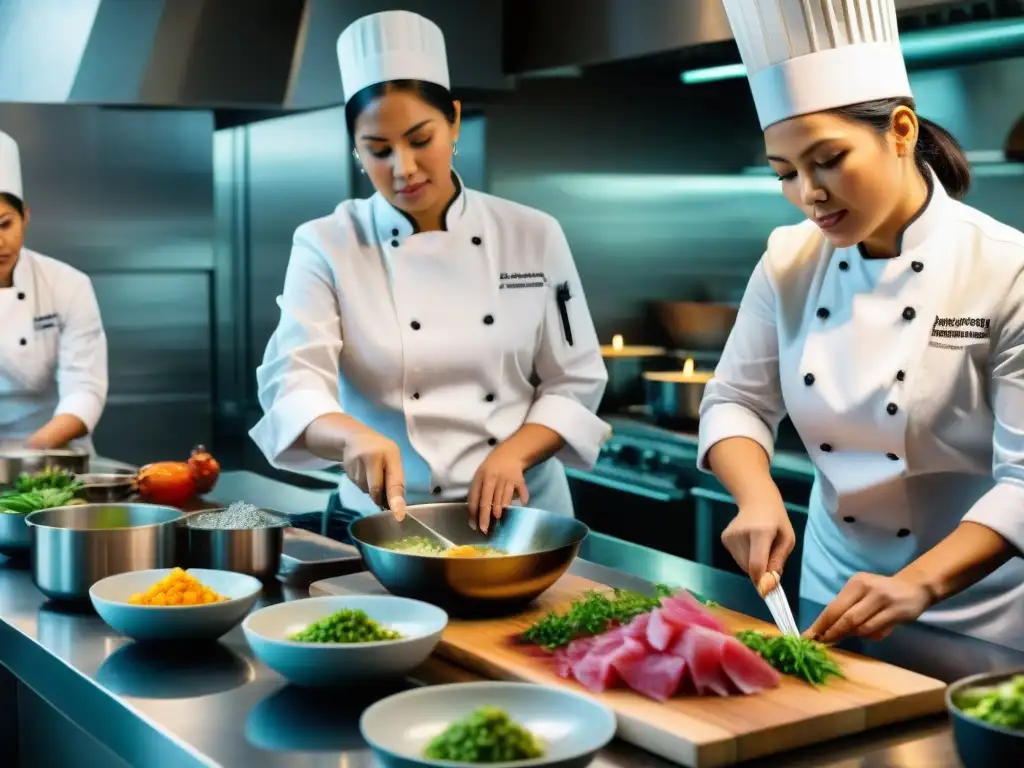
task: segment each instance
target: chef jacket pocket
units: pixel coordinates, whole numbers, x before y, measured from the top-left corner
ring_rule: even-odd
[[[543,286],[539,288],[515,290],[498,290],[498,298],[501,314],[498,322],[501,328],[501,343],[505,353],[527,353],[531,360],[536,349],[544,319],[546,304],[552,297],[552,288]]]

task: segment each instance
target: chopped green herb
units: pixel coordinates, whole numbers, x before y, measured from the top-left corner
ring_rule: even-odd
[[[626,623],[640,614],[648,613],[659,606],[662,598],[670,596],[679,590],[663,584],[656,584],[653,596],[627,590],[615,590],[609,595],[594,591],[587,591],[580,600],[574,601],[566,611],[560,614],[551,612],[533,624],[522,633],[521,640],[553,650],[563,646],[580,637],[598,635],[618,625]],[[709,607],[715,604],[695,594],[697,599]]]
[[[990,724],[1012,729],[1024,729],[1024,675],[1016,675],[1010,679],[995,686],[968,688],[956,696],[953,703],[966,715],[983,721]]]
[[[382,626],[372,619],[363,610],[343,609],[309,625],[304,629],[288,637],[290,641],[316,643],[360,643],[396,640],[403,638],[399,632]]]
[[[543,757],[544,749],[541,740],[530,731],[512,720],[506,712],[494,706],[483,706],[463,719],[452,723],[429,743],[423,754],[427,759],[482,764],[534,759]]]
[[[771,636],[759,631],[745,630],[737,633],[737,637],[741,642],[760,656],[779,672],[802,679],[815,685],[822,685],[831,677],[843,677],[842,673],[825,646],[808,638],[789,636]]]

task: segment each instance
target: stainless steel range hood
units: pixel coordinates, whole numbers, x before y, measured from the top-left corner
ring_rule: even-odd
[[[503,88],[509,83],[501,70],[501,0],[457,2],[441,0],[187,0],[0,0],[0,93],[0,100],[51,103],[82,103],[159,108],[235,108],[261,110],[306,109],[338,104],[343,99],[335,49],[337,37],[347,24],[365,14],[392,8],[417,11],[437,21],[447,36],[454,88]]]
[[[505,68],[507,72],[524,75],[640,59],[670,52],[694,50],[733,40],[721,0],[520,0],[514,6],[508,5],[505,23]],[[911,32],[954,25],[966,27],[1020,11],[1024,14],[1024,0],[895,0],[903,30]],[[1007,48],[1002,52],[986,42],[987,55],[1019,55],[1019,50]],[[935,58],[928,63],[941,63]]]

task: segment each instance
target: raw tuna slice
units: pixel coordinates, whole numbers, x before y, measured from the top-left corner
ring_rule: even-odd
[[[686,630],[681,638],[673,647],[670,652],[685,659],[692,680],[697,693],[702,695],[712,693],[722,696],[730,695],[730,680],[726,675],[722,667],[723,646],[730,636],[696,624]]]
[[[650,614],[644,613],[637,616],[619,630],[623,635],[637,639],[646,639],[648,626],[651,618]]]
[[[687,591],[683,590],[673,596],[662,600],[661,609],[665,619],[674,625],[684,628],[694,624],[723,633],[727,631],[724,625],[716,618],[695,598]]]
[[[686,668],[686,661],[681,657],[666,653],[652,653],[641,658],[625,660],[617,663],[615,668],[625,683],[634,690],[657,701],[664,701],[675,695],[681,689]]]
[[[728,636],[722,647],[722,668],[735,687],[745,694],[756,693],[780,685],[781,675],[759,656],[735,638]]]
[[[681,633],[682,629],[677,623],[673,623],[667,620],[660,608],[656,608],[649,615],[649,620],[647,624],[646,640],[651,647],[657,651],[664,651],[676,642]]]
[[[592,651],[583,658],[575,662],[572,667],[572,673],[576,680],[590,690],[596,692],[601,692],[616,685],[620,679],[616,670],[616,665],[632,659],[642,658],[649,652],[641,642],[630,638],[624,638],[618,647],[601,653]]]

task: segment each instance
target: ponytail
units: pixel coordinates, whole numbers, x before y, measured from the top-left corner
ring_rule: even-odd
[[[919,134],[915,149],[915,163],[920,173],[927,178],[931,167],[948,195],[958,200],[965,196],[970,186],[971,178],[971,168],[962,147],[950,133],[936,123],[918,115]],[[914,100],[907,98],[895,98],[866,102],[836,109],[832,113],[850,120],[867,124],[882,135],[890,129],[893,111],[900,107],[906,107],[916,111]]]
[[[918,116],[919,128],[919,135],[915,150],[915,162],[921,173],[927,175],[929,165],[934,171],[949,196],[958,200],[962,199],[968,191],[971,183],[971,168],[962,147],[949,132],[931,120]]]

